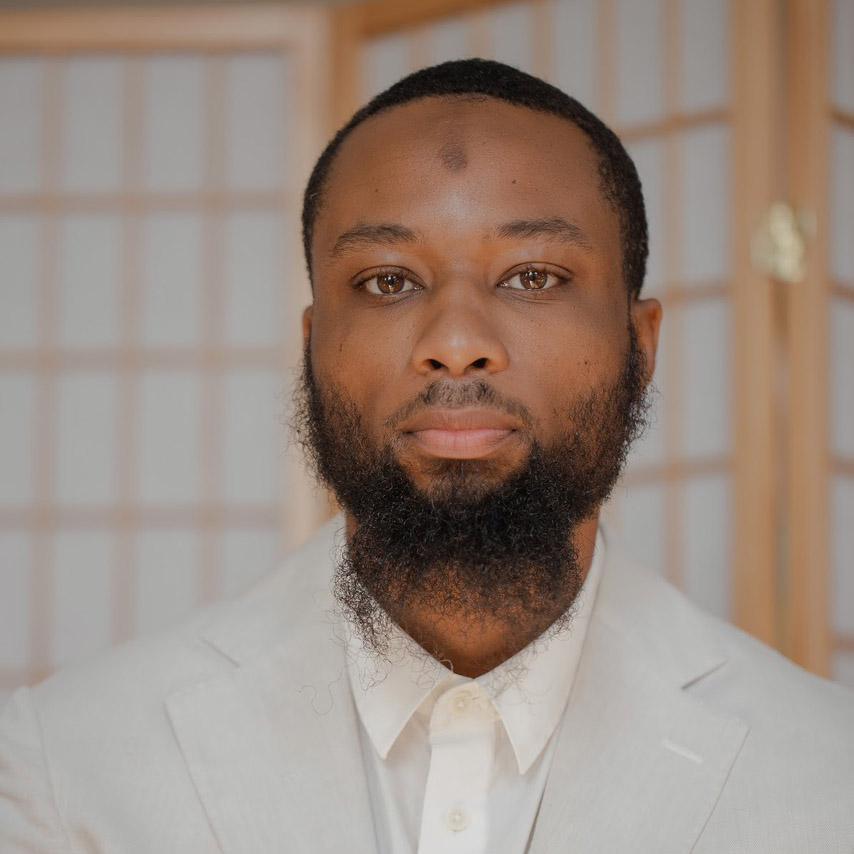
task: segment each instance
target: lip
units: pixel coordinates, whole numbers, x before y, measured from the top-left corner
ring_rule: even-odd
[[[499,411],[482,408],[460,409],[425,409],[405,421],[399,428],[404,436],[416,442],[421,451],[431,456],[449,459],[476,459],[485,457],[493,453],[514,436],[520,425],[515,418]]]

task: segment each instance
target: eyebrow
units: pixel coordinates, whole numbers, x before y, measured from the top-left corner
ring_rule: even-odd
[[[590,250],[594,249],[591,241],[580,227],[560,217],[546,217],[546,218],[514,220],[503,224],[496,229],[495,236],[500,239],[543,237]]]
[[[338,257],[344,254],[377,244],[408,244],[416,242],[419,238],[415,231],[402,225],[391,223],[360,223],[339,235],[329,253],[330,257]]]

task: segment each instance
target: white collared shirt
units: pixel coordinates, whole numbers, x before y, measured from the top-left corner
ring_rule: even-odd
[[[560,722],[570,694],[605,560],[602,533],[597,532],[593,559],[569,625],[551,638],[539,639],[493,670],[474,679],[455,674],[429,655],[401,630],[392,640],[390,661],[381,663],[365,652],[353,630],[347,636],[350,681],[361,725],[361,741],[380,854],[519,854],[526,851],[552,760]]]

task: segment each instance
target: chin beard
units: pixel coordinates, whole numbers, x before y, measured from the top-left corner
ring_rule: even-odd
[[[353,520],[346,549],[335,570],[334,594],[368,649],[386,655],[392,622],[406,629],[408,612],[470,621],[474,631],[485,619],[511,629],[516,625],[561,628],[567,620],[584,577],[573,535],[580,523],[593,517],[616,483],[632,442],[645,429],[648,406],[646,365],[634,332],[630,327],[630,345],[618,379],[576,400],[566,413],[566,431],[559,441],[546,445],[535,439],[536,423],[522,403],[502,397],[486,380],[435,380],[401,410],[408,411],[441,403],[461,406],[480,403],[511,412],[528,425],[529,452],[517,469],[499,479],[483,460],[437,460],[429,488],[419,489],[395,456],[393,444],[380,444],[370,439],[354,402],[340,389],[316,381],[306,346],[301,387],[296,400],[295,432],[317,472]]]

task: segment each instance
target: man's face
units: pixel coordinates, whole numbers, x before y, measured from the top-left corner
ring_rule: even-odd
[[[484,482],[497,482],[522,465],[534,437],[548,446],[567,431],[567,414],[577,400],[616,380],[628,350],[629,305],[623,280],[618,216],[601,194],[596,158],[582,132],[564,119],[492,100],[430,98],[398,107],[364,122],[343,144],[332,168],[313,243],[314,306],[306,312],[305,329],[310,338],[311,361],[319,386],[339,389],[355,404],[368,435],[377,443],[388,444],[418,487],[427,492],[449,470],[447,460],[463,458]],[[486,380],[500,397],[519,405],[492,407],[454,400],[452,390],[476,379]],[[641,349],[652,365],[657,321],[641,302],[633,310]],[[444,395],[429,407],[411,403],[436,380],[445,385]]]
[[[303,434],[322,474],[350,515],[348,550],[337,575],[336,592],[371,643],[381,642],[383,613],[403,625],[413,609],[461,619],[487,614],[503,625],[533,619],[544,629],[571,605],[584,576],[575,542],[578,526],[591,521],[616,480],[630,440],[640,426],[647,366],[652,366],[658,318],[657,302],[629,302],[624,286],[618,216],[601,195],[596,159],[581,132],[564,120],[492,100],[424,99],[366,120],[343,144],[330,174],[315,230],[312,263],[316,303],[305,312],[306,368],[302,418]]]

